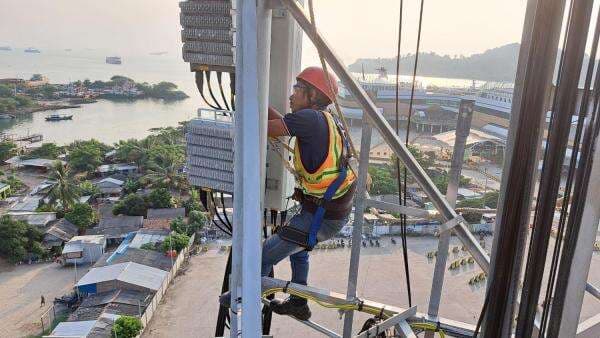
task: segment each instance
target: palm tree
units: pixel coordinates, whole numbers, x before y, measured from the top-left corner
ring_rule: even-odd
[[[146,173],[142,178],[142,182],[151,187],[166,187],[172,190],[176,190],[180,192],[187,188],[187,179],[181,170],[185,159],[174,151],[162,151],[154,155],[152,161],[149,161]]]
[[[49,192],[50,204],[55,205],[59,200],[64,210],[69,210],[78,198],[78,187],[71,176],[70,171],[61,161],[56,161],[53,166],[49,175],[49,179],[56,182]]]

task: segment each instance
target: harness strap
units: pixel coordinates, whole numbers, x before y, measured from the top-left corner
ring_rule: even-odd
[[[349,152],[349,148],[348,137],[339,123],[332,114],[333,119],[336,123],[336,126],[339,134],[342,139],[343,145],[342,153],[340,154],[339,169],[340,171],[338,176],[328,187],[325,192],[323,197],[318,204],[318,207],[313,216],[307,241],[307,250],[311,250],[317,243],[317,235],[322,223],[326,209],[325,208],[325,204],[331,201],[339,188],[345,180],[347,176],[348,164],[347,155]]]

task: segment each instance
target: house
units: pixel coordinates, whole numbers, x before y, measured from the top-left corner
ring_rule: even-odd
[[[171,234],[171,230],[167,229],[151,229],[141,228],[135,235],[130,243],[130,247],[135,248],[141,248],[142,245],[149,243],[156,243],[164,241],[165,238]]]
[[[121,195],[122,191],[122,187],[125,181],[110,177],[107,177],[95,182],[94,185],[99,189],[102,196],[106,197],[113,196],[117,196]]]
[[[138,166],[130,164],[124,163],[119,163],[115,164],[105,164],[101,165],[97,168],[96,172],[102,176],[105,176],[113,174],[119,174],[127,176],[130,176],[136,173],[138,169]]]
[[[71,238],[65,245],[62,252],[62,257],[66,264],[73,264],[92,263],[97,261],[105,252],[107,242],[105,237],[101,235],[89,235],[85,236],[76,236]]]
[[[112,217],[102,218],[97,226],[87,230],[87,234],[104,235],[110,244],[115,243],[120,243],[129,233],[138,231],[142,227],[143,221],[143,216],[128,216],[121,215]]]
[[[185,218],[185,208],[162,208],[158,209],[147,209],[147,219],[163,219],[172,220],[178,217]]]
[[[42,201],[43,197],[41,196],[26,196],[16,203],[10,208],[9,212],[35,212],[40,205],[41,200]]]
[[[34,187],[33,188],[29,195],[33,196],[34,195],[38,195],[45,196],[49,193],[51,189],[56,183],[55,181],[49,180],[44,180]]]
[[[168,275],[167,271],[132,262],[128,262],[92,268],[77,282],[76,286],[79,292],[83,294],[92,294],[120,289],[125,290],[132,290],[146,292],[155,292],[160,289]]]
[[[63,218],[59,220],[53,224],[46,230],[42,243],[45,247],[49,248],[54,247],[60,247],[65,243],[69,241],[78,234],[78,227],[67,220]]]
[[[458,193],[457,191],[458,196],[462,198],[463,199],[473,199],[480,198],[482,195],[469,189],[463,188],[458,188]]]
[[[100,267],[123,263],[132,262],[159,269],[165,271],[170,271],[173,263],[172,258],[162,253],[157,251],[140,249],[129,246],[119,253],[115,252],[111,253],[105,253],[94,265],[94,267]]]
[[[170,222],[172,222],[168,219],[144,219],[143,222],[143,229],[153,229],[158,230],[162,229],[169,230],[170,228]]]
[[[3,200],[11,196],[11,186],[5,183],[0,183],[0,200]]]
[[[29,224],[35,226],[39,228],[44,228],[48,227],[50,223],[56,220],[56,212],[30,212],[26,211],[22,212],[17,212],[11,211],[7,213],[12,219],[17,220],[24,221]]]
[[[50,169],[54,166],[56,162],[60,162],[64,165],[66,165],[66,162],[61,160],[47,159],[40,158],[26,159],[22,159],[18,156],[16,156],[4,161],[12,167],[18,168],[31,169],[41,171],[46,171]]]

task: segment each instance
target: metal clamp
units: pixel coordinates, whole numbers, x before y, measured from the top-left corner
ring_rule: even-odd
[[[455,227],[459,224],[465,221],[462,215],[457,215],[456,217],[444,223],[439,226],[439,230],[440,234],[443,232],[450,230]]]

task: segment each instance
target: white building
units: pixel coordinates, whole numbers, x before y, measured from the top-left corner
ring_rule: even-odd
[[[89,235],[87,236],[76,236],[66,243],[63,249],[62,253],[65,263],[70,264],[92,263],[97,261],[104,253],[106,248],[106,238],[102,235]]]

